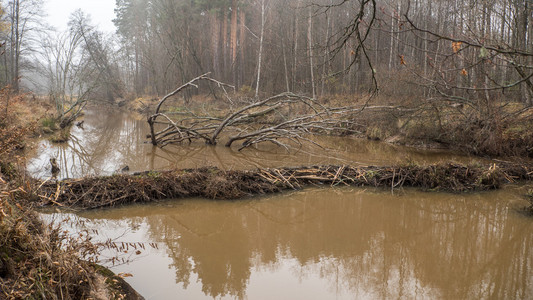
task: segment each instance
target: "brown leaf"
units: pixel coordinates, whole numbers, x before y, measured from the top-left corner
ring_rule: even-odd
[[[120,272],[122,273],[118,273],[117,276],[121,277],[120,278],[132,277],[134,276],[130,273],[126,273]]]
[[[402,65],[406,65],[406,63],[404,59],[404,55],[399,55],[400,60],[400,64]]]
[[[452,42],[452,49],[454,53],[457,53],[461,48],[462,42]]]

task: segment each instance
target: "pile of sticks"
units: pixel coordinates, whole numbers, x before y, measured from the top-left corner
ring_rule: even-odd
[[[152,171],[125,175],[118,175],[44,182],[40,183],[38,193],[43,205],[55,205],[72,207],[93,208],[188,197],[200,197],[212,199],[236,199],[253,195],[272,193],[292,189],[299,189],[311,185],[323,185],[337,186],[341,185],[386,187],[392,189],[408,186],[421,188],[427,190],[459,192],[496,189],[505,183],[520,180],[532,180],[533,172],[527,167],[511,165],[469,166],[450,163],[426,166],[394,166],[382,167],[372,166],[358,167],[343,165],[316,166],[289,168],[277,168],[250,170],[233,170],[227,171],[216,168],[204,168],[157,172]]]

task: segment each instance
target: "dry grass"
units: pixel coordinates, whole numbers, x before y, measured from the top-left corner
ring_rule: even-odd
[[[89,231],[83,230],[76,233],[70,233],[64,229],[69,220],[64,220],[58,223],[45,226],[31,208],[9,204],[18,202],[7,199],[16,195],[4,192],[0,198],[0,299],[98,299],[102,300],[113,299],[142,299],[124,280],[107,269],[96,264],[100,251],[104,248],[109,248],[103,243],[92,243]]]
[[[65,231],[63,223],[46,226],[40,221],[39,217],[29,205],[20,205],[29,202],[35,196],[31,189],[30,179],[25,176],[22,166],[24,142],[29,136],[40,134],[39,119],[51,109],[44,103],[27,96],[13,97],[6,101],[7,94],[0,92],[0,299],[139,299],[138,295],[121,279],[112,274],[102,274],[102,268],[93,263],[103,245],[93,244],[87,231],[72,235]]]
[[[51,114],[55,111],[49,103],[42,99],[36,98],[29,94],[24,94],[16,96],[9,96],[4,90],[0,90],[0,124],[5,126],[15,124],[21,127],[26,127],[31,124],[33,124],[47,115]],[[7,116],[6,113],[6,106],[7,108]]]
[[[495,112],[489,116],[483,116],[469,108],[444,108],[432,112],[426,111],[410,122],[404,129],[404,134],[406,138],[413,140],[435,141],[452,148],[476,155],[528,157],[533,157],[533,137],[531,133],[533,129],[533,110],[526,107],[517,108],[515,105],[502,108],[494,108]]]
[[[393,106],[398,109],[366,110],[359,114],[354,116],[354,122],[360,125],[359,131],[364,132],[362,136],[375,140],[393,141],[399,144],[421,147],[432,147],[447,148],[461,151],[465,153],[483,156],[487,155],[491,156],[533,158],[533,107],[528,107],[519,103],[495,103],[490,107],[477,108],[446,101],[437,101],[409,100],[392,98],[388,99],[382,94],[373,100],[371,105]],[[328,101],[342,104],[343,98]]]
[[[91,292],[91,284],[94,280],[94,269],[90,263],[81,259],[95,254],[98,248],[91,243],[88,235],[71,236],[62,230],[60,224],[56,226],[44,226],[37,216],[32,210],[18,205],[14,208],[7,199],[3,198],[0,201],[0,212],[2,216],[0,223],[0,292],[0,299],[52,299],[56,298],[65,299],[85,299],[89,297]]]
[[[0,109],[3,114],[2,124],[0,126],[0,299],[81,299],[89,297],[90,287],[94,272],[89,263],[80,259],[96,249],[90,242],[87,236],[71,237],[61,230],[60,226],[44,226],[32,209],[17,204],[21,198],[27,199],[31,194],[17,163],[24,140],[35,131],[37,114],[44,112],[35,105],[28,105],[28,101],[23,96],[12,98],[7,103],[5,94],[0,99]]]
[[[71,130],[70,126],[65,128],[64,128],[57,131],[50,136],[49,139],[52,143],[66,143],[70,138],[70,130]]]

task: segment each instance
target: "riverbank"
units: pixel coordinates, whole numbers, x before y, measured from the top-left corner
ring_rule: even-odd
[[[71,234],[65,231],[61,224],[44,225],[37,214],[31,207],[19,204],[19,199],[12,200],[13,192],[3,191],[0,200],[0,234],[2,238],[0,242],[0,299],[99,299],[103,300],[114,299],[144,299],[131,288],[123,279],[104,267],[97,265],[95,261],[101,246],[91,242],[91,237],[87,234]]]
[[[369,101],[368,96],[362,95],[330,95],[318,99],[317,103],[326,107],[352,107],[354,111],[345,124],[331,132],[321,132],[321,134],[347,135],[422,149],[441,149],[458,151],[465,154],[487,157],[503,157],[518,161],[533,158],[533,137],[530,133],[533,129],[533,108],[520,103],[494,103],[487,107],[468,105],[460,105],[456,103],[433,103],[421,100],[395,98],[391,95],[379,95]],[[177,96],[166,100],[161,112],[178,119],[201,116],[222,119],[230,112],[251,101],[248,94],[237,93],[229,100],[221,96],[217,98],[204,95],[195,95],[188,99]],[[121,106],[144,115],[152,114],[160,99],[154,95],[121,101]],[[291,114],[298,116],[304,112],[298,109],[289,109],[288,113],[274,110],[255,121],[261,124],[276,124],[280,122],[278,113],[290,118]]]
[[[31,198],[31,179],[25,174],[25,151],[32,147],[31,140],[50,133],[46,126],[51,107],[37,100],[20,96],[0,101],[0,193],[0,299],[143,299],[125,281],[108,270],[95,264],[94,259],[99,250],[100,246],[92,243],[88,235],[71,235],[65,232],[62,224],[46,225],[41,221],[33,206],[27,200]]]

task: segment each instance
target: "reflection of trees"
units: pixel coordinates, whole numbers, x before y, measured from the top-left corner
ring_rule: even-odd
[[[57,157],[61,170],[61,177],[78,177],[93,174],[99,174],[104,175],[109,174],[125,165],[134,166],[147,164],[148,159],[145,154],[146,147],[143,143],[146,124],[142,121],[138,121],[119,111],[108,111],[101,109],[88,110],[85,116],[84,130],[74,127],[69,142],[65,144],[53,145],[46,142],[42,145],[43,150],[35,160],[44,165],[51,156]]]
[[[419,238],[427,241],[427,246],[419,251],[426,258],[429,264],[420,265],[417,270],[424,281],[431,282],[438,286],[446,286],[450,288],[441,290],[445,298],[456,298],[466,295],[470,298],[494,298],[499,299],[518,298],[523,299],[526,294],[531,298],[531,292],[528,288],[532,282],[531,272],[532,252],[531,227],[527,220],[523,220],[525,226],[516,223],[516,216],[511,219],[505,205],[494,204],[487,207],[479,207],[469,210],[461,209],[462,205],[458,204],[454,208],[456,215],[452,217],[448,214],[441,214],[437,216],[431,216],[436,225]],[[473,290],[474,285],[478,285],[479,289]],[[482,284],[487,285],[482,289]]]
[[[233,148],[208,146],[201,142],[172,146],[168,146],[163,149],[146,144],[145,134],[149,131],[145,120],[136,120],[126,113],[102,108],[94,108],[87,111],[85,117],[85,130],[73,128],[70,142],[63,145],[52,145],[46,141],[41,144],[41,152],[33,161],[30,170],[34,176],[45,177],[50,173],[45,171],[49,164],[48,159],[55,156],[60,164],[62,177],[78,177],[95,174],[107,175],[127,165],[133,171],[143,171],[149,169],[190,168],[208,166],[215,166],[225,169],[242,169],[260,167],[272,167],[322,164],[391,164],[405,161],[409,158],[417,162],[432,163],[441,159],[466,159],[456,156],[433,152],[416,152],[411,149],[358,139],[327,137],[312,137],[316,142],[327,147],[326,149],[308,145],[288,153],[273,145],[264,145],[239,151]]]
[[[197,274],[206,294],[215,297],[223,295],[244,296],[252,268],[277,268],[282,257],[292,257],[300,261],[300,277],[311,271],[318,272],[331,283],[332,289],[340,289],[355,295],[363,294],[381,298],[415,297],[470,298],[526,298],[532,295],[531,262],[533,258],[531,234],[531,225],[526,219],[523,223],[509,211],[505,201],[494,199],[490,202],[482,200],[488,195],[451,196],[444,194],[409,193],[399,199],[384,193],[346,193],[332,194],[332,190],[320,190],[312,192],[291,194],[291,201],[276,199],[257,202],[200,202],[152,211],[146,218],[155,240],[166,242],[176,273],[176,280],[187,285],[191,273]],[[505,197],[503,193],[493,193],[491,197]]]
[[[248,233],[246,229],[242,224],[237,211],[225,211],[223,215],[214,210],[204,211],[201,219],[195,214],[181,214],[165,218],[164,223],[158,230],[162,233],[163,241],[168,245],[170,254],[174,260],[174,266],[177,272],[177,280],[186,279],[181,282],[188,282],[191,271],[197,274],[203,285],[203,292],[208,295],[229,295],[239,297],[243,296],[250,273],[251,264],[248,258],[251,256]],[[174,232],[176,228],[182,228],[183,232],[177,240]],[[193,258],[194,265],[192,267],[189,258]],[[188,247],[181,247],[182,243],[187,243]],[[211,221],[205,222],[206,219]],[[200,223],[208,223],[204,225]]]

